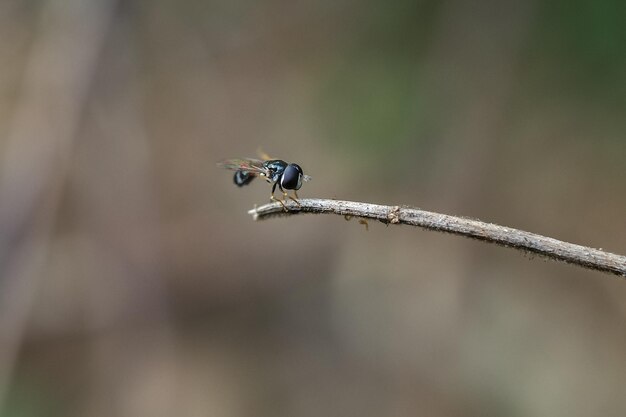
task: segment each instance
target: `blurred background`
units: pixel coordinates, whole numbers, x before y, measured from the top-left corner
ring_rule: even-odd
[[[268,201],[270,186],[258,180],[240,190],[232,184],[232,174],[214,166],[221,158],[254,157],[259,146],[272,156],[299,163],[312,178],[299,195],[414,206],[433,211],[476,218],[626,255],[626,25],[626,3],[620,0],[489,1],[335,1],[159,0],[151,1],[1,0],[0,5],[0,416],[490,416],[611,416],[626,415],[626,281],[453,236],[370,222],[369,227],[335,216],[299,216],[254,223],[246,210]]]

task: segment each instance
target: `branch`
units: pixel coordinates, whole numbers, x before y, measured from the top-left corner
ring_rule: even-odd
[[[430,230],[455,234],[540,255],[553,260],[560,261],[591,269],[626,277],[626,257],[601,250],[569,243],[532,233],[476,220],[425,211],[404,206],[389,206],[358,202],[322,199],[300,199],[299,205],[291,201],[284,203],[289,211],[284,211],[280,203],[266,204],[249,211],[255,220],[262,220],[270,218],[304,213],[325,214],[332,214],[378,220],[386,224],[403,224],[420,227]]]

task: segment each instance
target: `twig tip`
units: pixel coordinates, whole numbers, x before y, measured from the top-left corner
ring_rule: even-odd
[[[258,220],[258,216],[259,216],[256,205],[254,205],[256,206],[252,209],[248,211],[248,214],[252,215],[254,221]]]

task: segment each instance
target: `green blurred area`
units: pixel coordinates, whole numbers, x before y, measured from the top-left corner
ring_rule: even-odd
[[[327,124],[333,142],[377,156],[386,150],[397,154],[408,140],[420,141],[429,123],[436,129],[445,124],[445,109],[437,108],[437,91],[428,85],[423,69],[425,57],[440,17],[441,2],[398,2],[383,8],[368,4],[362,5],[354,20],[358,22],[350,33],[352,39],[340,54],[337,67],[329,69],[328,81],[323,81],[319,106],[323,123]],[[519,60],[511,63],[520,74],[516,80],[522,100],[551,99],[587,103],[593,111],[609,111],[618,123],[625,104],[626,68],[626,30],[623,22],[626,12],[624,3],[619,1],[564,2],[539,2],[528,25],[527,39],[520,52]]]
[[[606,0],[597,2],[576,1],[572,2],[561,1],[541,3],[537,15],[537,21],[529,49],[529,56],[534,60],[546,62],[530,73],[540,79],[541,87],[546,89],[550,93],[581,100],[596,100],[605,102],[605,111],[623,110],[626,104],[624,87],[626,82],[624,43],[626,39],[626,29],[623,24],[623,20],[626,15],[626,6],[623,2]]]

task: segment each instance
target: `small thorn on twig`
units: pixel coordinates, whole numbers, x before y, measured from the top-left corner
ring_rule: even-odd
[[[400,207],[398,206],[394,206],[390,211],[387,216],[388,221],[392,224],[396,224],[400,223],[400,219],[399,217],[400,211]]]

